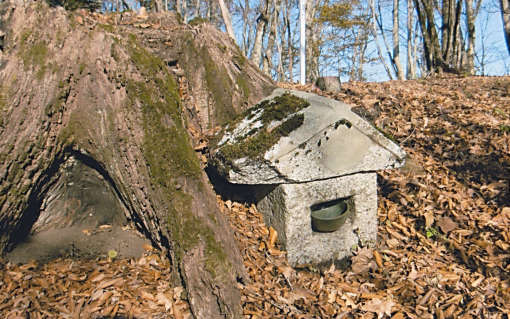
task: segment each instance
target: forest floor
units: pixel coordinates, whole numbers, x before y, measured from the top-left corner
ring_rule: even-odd
[[[286,261],[284,252],[278,249],[273,230],[267,228],[253,205],[218,199],[220,207],[231,223],[251,281],[245,285],[240,284],[245,318],[510,318],[510,77],[448,77],[421,80],[374,83],[344,83],[342,92],[333,94],[320,92],[311,85],[279,84],[285,88],[294,88],[328,96],[352,105],[357,112],[390,136],[410,155],[404,169],[378,172],[378,243],[372,247],[356,247],[348,269],[291,268]],[[78,318],[123,316],[137,318],[188,318],[190,313],[181,287],[170,287],[170,261],[146,244],[146,253],[139,259],[99,259],[86,261],[69,259],[59,259],[43,264],[0,264],[0,317],[5,318],[36,318],[63,317]]]

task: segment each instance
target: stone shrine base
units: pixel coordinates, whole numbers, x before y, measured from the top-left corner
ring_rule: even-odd
[[[293,267],[306,264],[323,264],[333,261],[339,261],[351,255],[351,249],[358,245],[376,241],[377,233],[377,192],[376,173],[361,173],[312,182],[290,184],[280,184],[257,204],[257,208],[263,214],[266,225],[271,226],[278,232],[278,241],[287,252],[288,263]],[[317,232],[312,229],[311,218],[311,206],[319,204],[334,201],[340,199],[349,199],[353,204],[353,211],[350,216],[340,228],[333,232]]]

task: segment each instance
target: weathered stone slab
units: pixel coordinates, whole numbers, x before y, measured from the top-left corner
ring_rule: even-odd
[[[403,163],[405,158],[405,152],[362,118],[352,112],[350,106],[344,103],[312,94],[296,91],[289,92],[293,95],[303,99],[311,105],[297,112],[304,115],[304,120],[301,126],[292,131],[288,136],[283,136],[267,151],[255,158],[247,156],[226,160],[222,157],[222,147],[234,144],[246,138],[255,131],[262,128],[259,118],[262,111],[250,116],[239,122],[233,130],[227,131],[218,145],[219,149],[217,164],[223,172],[227,173],[228,180],[233,183],[244,184],[272,184],[306,182],[332,178],[350,174],[400,167]],[[274,93],[264,100],[270,100],[283,95],[289,90],[277,89]],[[277,128],[281,121],[272,125]]]

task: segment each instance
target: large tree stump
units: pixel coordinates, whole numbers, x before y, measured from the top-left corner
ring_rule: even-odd
[[[240,296],[235,284],[245,278],[245,270],[228,224],[219,211],[214,194],[193,147],[203,139],[203,134],[258,100],[272,88],[272,82],[245,59],[227,36],[207,26],[194,28],[181,25],[170,15],[156,17],[160,23],[159,30],[137,28],[132,25],[117,26],[98,21],[98,17],[87,13],[69,14],[61,8],[51,9],[41,3],[13,6],[6,2],[0,5],[2,40],[0,68],[0,251],[4,253],[13,247],[30,232],[40,216],[42,205],[50,201],[49,194],[59,194],[58,182],[66,171],[61,168],[73,157],[94,172],[118,202],[120,212],[156,245],[167,251],[172,261],[176,282],[185,286],[194,316],[200,318],[241,317]],[[214,92],[211,80],[221,78],[225,86]],[[232,61],[231,56],[238,56],[237,62],[217,62]]]

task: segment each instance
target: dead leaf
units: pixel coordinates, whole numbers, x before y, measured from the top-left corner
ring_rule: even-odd
[[[431,211],[429,211],[424,214],[425,220],[425,227],[428,228],[432,226],[434,222],[434,213]]]
[[[272,227],[270,227],[269,230],[269,237],[268,244],[269,248],[273,248],[276,242],[277,236],[278,234],[276,230]]]
[[[443,233],[447,234],[448,233],[458,228],[458,224],[449,217],[445,217],[443,218],[438,219],[437,223],[438,227],[440,227]]]
[[[384,315],[390,316],[391,315],[391,311],[393,307],[396,303],[391,300],[387,299],[376,299],[374,298],[360,307],[364,311],[376,313],[379,319],[384,317]]]

